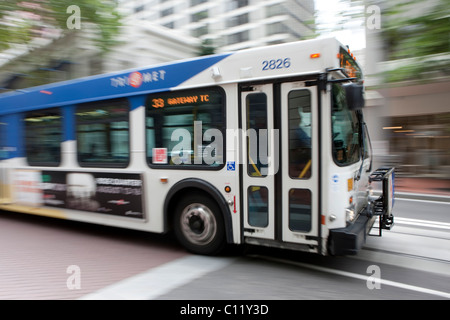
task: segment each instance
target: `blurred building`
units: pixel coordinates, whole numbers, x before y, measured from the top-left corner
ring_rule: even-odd
[[[386,121],[387,125],[383,127],[389,144],[389,151],[392,160],[401,174],[411,176],[424,176],[450,179],[450,79],[431,79],[426,83],[399,83],[395,86],[379,90],[386,99]]]
[[[133,19],[144,21],[151,21],[162,26],[179,31],[187,36],[192,36],[211,43],[221,52],[230,51],[259,46],[296,41],[314,35],[314,0],[189,0],[185,1],[175,0],[119,0],[119,6],[123,14]]]
[[[365,65],[368,102],[367,115],[375,153],[378,157],[379,164],[391,164],[396,166],[399,175],[418,177],[433,177],[450,179],[450,77],[447,70],[435,70],[421,74],[416,74],[409,78],[398,81],[390,81],[386,79],[385,75],[400,68],[407,67],[425,66],[432,61],[440,60],[447,61],[450,57],[450,52],[422,57],[418,59],[405,59],[389,60],[386,53],[390,48],[382,32],[389,19],[396,19],[395,15],[382,17],[381,29],[366,28],[366,36]],[[404,16],[420,16],[431,9],[438,0],[414,6],[408,11],[400,14]],[[365,0],[366,7],[374,4],[380,6],[383,10],[383,1]],[[403,28],[413,28],[416,26],[406,25]]]
[[[7,90],[14,90],[49,83],[127,69],[137,68],[154,64],[193,57],[199,55],[201,43],[199,39],[184,35],[146,21],[125,20],[115,46],[111,47],[107,53],[102,53],[95,45],[90,34],[82,29],[78,31],[49,39],[39,39],[38,43],[33,46],[23,46],[22,50],[15,48],[0,55],[0,92]]]
[[[294,41],[312,36],[314,27],[314,0],[191,0],[187,1],[173,0],[118,0],[119,9],[125,17],[122,30],[118,40],[119,44],[111,48],[105,56],[93,44],[90,34],[84,30],[65,34],[59,33],[51,37],[34,39],[34,44],[13,48],[5,52],[0,52],[0,91],[18,89],[42,84],[131,68],[139,67],[197,56],[205,52],[203,44],[207,43],[221,51],[229,51],[258,46]]]
[[[198,56],[201,51],[201,41],[195,37],[187,36],[175,30],[169,30],[150,21],[137,21],[133,19],[126,19],[118,40],[119,44],[111,49],[102,60],[103,69],[102,72],[109,72],[152,65],[162,63],[194,57]]]

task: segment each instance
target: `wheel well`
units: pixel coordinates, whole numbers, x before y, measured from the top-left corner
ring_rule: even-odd
[[[181,181],[172,187],[166,198],[164,206],[164,226],[165,232],[171,231],[173,227],[173,221],[176,205],[185,196],[195,194],[202,196],[208,197],[215,201],[220,209],[225,227],[226,238],[228,243],[233,243],[233,235],[231,217],[231,213],[228,205],[223,197],[218,190],[208,183],[200,180],[189,179]]]

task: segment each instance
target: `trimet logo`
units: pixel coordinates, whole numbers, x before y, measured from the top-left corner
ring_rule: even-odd
[[[111,78],[111,86],[116,87],[123,87],[130,86],[135,88],[139,88],[143,83],[148,83],[155,82],[164,81],[166,72],[165,70],[159,70],[155,71],[151,71],[142,73],[136,71],[131,73],[127,76],[122,76]]]
[[[134,72],[129,75],[129,83],[132,87],[137,88],[138,88],[142,85],[143,79],[143,77],[141,73],[139,72]]]

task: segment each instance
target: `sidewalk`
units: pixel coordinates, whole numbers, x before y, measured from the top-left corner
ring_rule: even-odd
[[[419,178],[403,177],[396,177],[395,183],[395,187],[396,197],[403,198],[412,198],[442,201],[450,202],[450,180],[448,179]]]

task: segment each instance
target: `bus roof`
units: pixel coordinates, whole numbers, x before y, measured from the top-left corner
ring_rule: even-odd
[[[261,80],[271,78],[280,78],[295,75],[303,75],[324,72],[326,68],[338,67],[339,62],[336,56],[342,46],[335,38],[307,40],[284,44],[200,57],[130,70],[88,77],[8,92],[0,95],[0,115],[5,114],[83,103],[93,101],[139,95],[182,88],[237,82]]]

